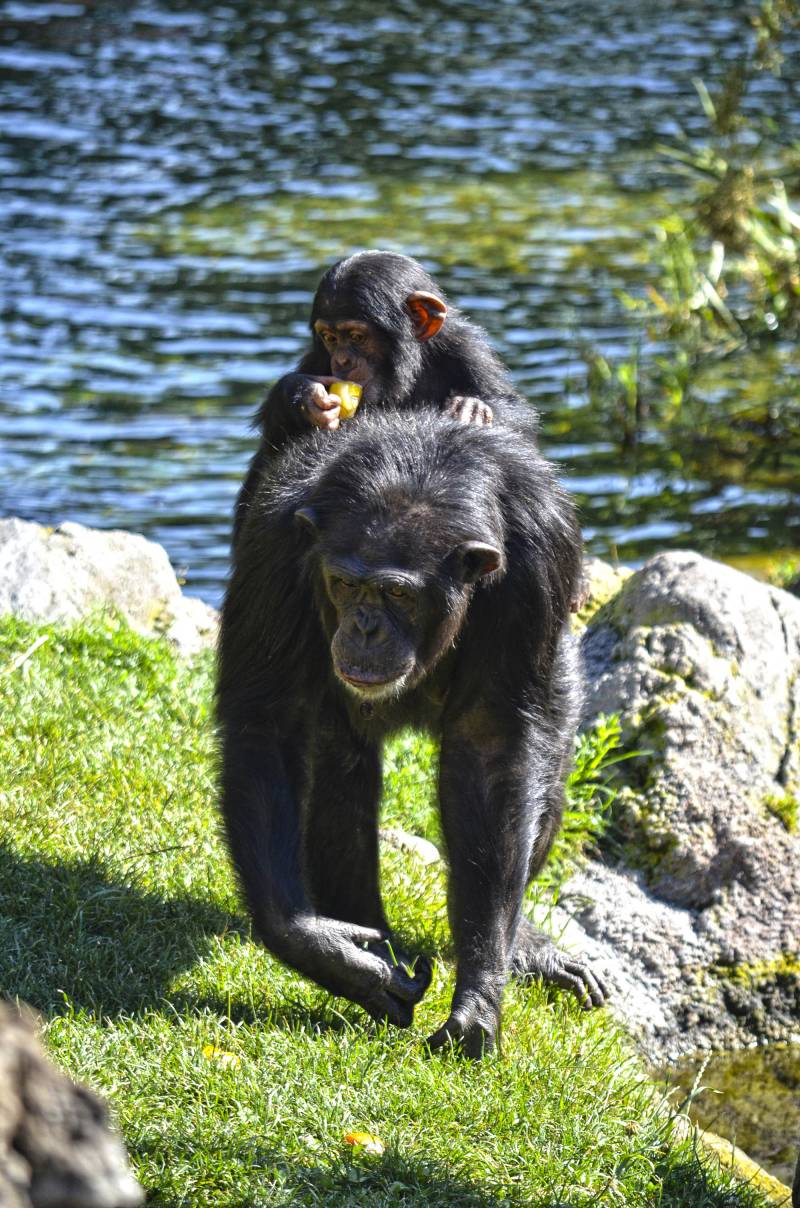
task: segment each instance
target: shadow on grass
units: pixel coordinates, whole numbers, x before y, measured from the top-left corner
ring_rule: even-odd
[[[242,929],[240,921],[206,901],[187,895],[167,898],[122,882],[106,871],[100,859],[76,860],[52,864],[36,858],[28,859],[0,845],[0,995],[21,998],[46,1015],[61,1013],[69,1005],[99,1014],[133,1013],[161,1001],[171,979],[207,952],[211,935]]]
[[[493,1195],[439,1162],[411,1161],[396,1152],[379,1157],[343,1157],[339,1166],[325,1167],[288,1162],[278,1149],[255,1142],[227,1149],[220,1156],[228,1162],[247,1170],[258,1171],[278,1202],[298,1205],[355,1206],[395,1205],[410,1208],[415,1205],[438,1208],[492,1208],[496,1205],[524,1204],[528,1208],[587,1208],[588,1204],[604,1205],[621,1204],[624,1184],[611,1177],[606,1189],[596,1189],[591,1200],[586,1187],[569,1186],[569,1178],[554,1164],[552,1186],[539,1192],[526,1191],[523,1198],[516,1198],[511,1187]],[[751,1208],[761,1203],[750,1189],[713,1187],[703,1167],[687,1156],[686,1161],[656,1167],[651,1185],[645,1192],[639,1179],[630,1189],[636,1203],[657,1205],[661,1208]],[[167,1190],[151,1190],[147,1203],[152,1208],[176,1208],[177,1203],[186,1203],[184,1186],[178,1196]],[[141,1146],[131,1151],[141,1160],[159,1161],[164,1156],[151,1146]],[[234,1191],[229,1201],[232,1208],[253,1208],[252,1192],[239,1198]]]
[[[515,1201],[487,1194],[470,1182],[450,1172],[440,1163],[413,1163],[394,1153],[380,1157],[343,1157],[338,1167],[325,1167],[288,1162],[278,1149],[256,1143],[227,1150],[222,1156],[225,1161],[248,1170],[259,1171],[275,1202],[314,1206],[335,1206],[422,1205],[455,1208],[491,1208],[495,1205],[508,1205]],[[147,1200],[148,1208],[172,1208],[187,1201],[169,1191],[150,1190]],[[230,1208],[251,1208],[262,1201],[251,1192],[240,1196],[233,1191],[228,1201]],[[164,1157],[151,1147],[134,1148],[130,1152],[140,1160],[158,1160]],[[529,1201],[548,1208],[564,1201]],[[585,1198],[580,1204],[586,1208]]]
[[[230,995],[196,995],[180,992],[169,997],[178,1014],[204,1013],[250,1027],[263,1027],[294,1032],[301,1031],[312,1033],[347,1031],[353,1027],[353,1021],[336,1012],[335,1004],[342,1004],[343,1000],[331,997],[317,1008],[294,1000],[290,996],[268,1002],[261,1008],[236,993],[235,987]],[[356,1019],[367,1029],[375,1026],[369,1016],[352,1007]]]
[[[234,985],[230,996],[168,992],[176,977],[208,954],[212,937],[232,932],[244,937],[249,934],[245,919],[222,911],[209,901],[188,894],[166,897],[118,879],[96,858],[53,863],[26,857],[0,844],[0,997],[23,999],[47,1017],[82,1008],[95,1015],[132,1014],[163,1005],[165,994],[178,1014],[205,1011],[251,1025],[314,1032],[347,1030],[355,1022],[337,1013],[342,1000],[326,999],[318,1008],[287,998],[260,1005],[237,993]],[[365,1028],[375,1028],[373,1021],[352,1009]]]

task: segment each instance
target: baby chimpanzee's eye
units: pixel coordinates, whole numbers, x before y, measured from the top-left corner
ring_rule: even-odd
[[[386,589],[386,594],[395,599],[407,599],[409,595],[408,591],[400,585],[395,584],[393,585],[389,585]]]

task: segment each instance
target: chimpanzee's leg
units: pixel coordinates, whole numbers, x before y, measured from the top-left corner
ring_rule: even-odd
[[[504,733],[491,717],[478,711],[462,717],[443,735],[440,768],[440,799],[443,827],[450,863],[449,911],[457,958],[456,986],[449,1019],[429,1041],[433,1049],[453,1040],[470,1056],[478,1057],[493,1047],[498,1034],[503,986],[522,939],[526,959],[536,968],[529,971],[574,990],[581,998],[603,999],[599,986],[581,965],[560,953],[544,936],[534,943],[538,933],[521,915],[522,900],[534,855],[540,867],[554,832],[553,817],[560,818],[559,798],[554,794],[553,775],[560,775],[560,760],[552,767],[553,744],[546,735],[522,719],[503,718]],[[573,964],[582,976],[569,980]]]
[[[522,980],[539,979],[572,992],[586,1009],[604,1005],[608,991],[601,978],[589,968],[585,960],[563,952],[527,918],[521,917],[517,931],[511,965],[511,973]],[[532,851],[529,869],[529,880],[533,880],[542,868],[558,829],[563,811],[563,787],[558,783],[549,790],[550,805],[545,814],[546,821]]]
[[[538,778],[545,803],[531,851],[527,880],[532,881],[541,871],[560,827],[565,804],[564,786],[573,758],[573,736],[575,731],[578,697],[575,687],[574,648],[572,643],[562,641],[550,708],[552,723],[548,740],[539,747],[548,751],[548,758],[540,763]],[[524,916],[518,925],[511,966],[512,974],[523,980],[539,979],[572,992],[586,1009],[603,1005],[608,992],[601,978],[589,968],[585,960],[563,952]]]

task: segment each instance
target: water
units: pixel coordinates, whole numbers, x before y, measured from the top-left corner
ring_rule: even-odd
[[[582,345],[591,344],[613,358],[631,355],[631,327],[614,290],[638,288],[647,277],[649,227],[664,202],[665,168],[653,148],[684,130],[702,136],[706,125],[691,81],[698,75],[712,85],[742,50],[743,26],[739,0],[701,4],[609,0],[595,7],[569,0],[542,6],[445,0],[435,6],[403,0],[387,9],[361,2],[301,3],[28,3],[0,0],[0,512],[48,522],[63,519],[138,530],[164,543],[191,591],[217,603],[226,571],[229,511],[254,442],[247,423],[267,385],[292,365],[303,343],[310,294],[323,265],[356,246],[393,246],[417,255],[440,276],[450,295],[486,326],[524,393],[543,411],[546,449],[561,462],[578,496],[591,552],[635,561],[664,546],[691,545],[728,557],[800,548],[800,437],[792,430],[766,444],[760,426],[728,443],[716,429],[675,440],[662,430],[630,452],[587,403]],[[716,374],[707,391],[715,403],[768,390],[777,401],[798,396],[796,351],[776,348],[759,355],[750,376]],[[746,105],[789,133],[798,113],[798,63],[791,59],[782,81],[761,77]]]
[[[684,545],[746,559],[800,547],[800,426],[782,425],[780,404],[799,398],[797,351],[778,345],[708,377],[708,424],[687,437],[662,428],[631,452],[586,399],[583,345],[620,359],[631,355],[631,325],[614,291],[638,289],[647,278],[652,220],[679,188],[654,149],[680,133],[706,134],[692,78],[714,84],[742,50],[743,26],[740,0],[701,3],[555,0],[546,6],[443,0],[436,4],[300,3],[34,3],[0,0],[0,514],[138,530],[164,543],[192,592],[218,603],[227,567],[229,518],[236,489],[254,445],[247,423],[267,385],[293,365],[304,342],[309,298],[323,265],[358,246],[391,246],[421,257],[469,313],[486,326],[521,388],[542,411],[546,448],[560,462],[578,496],[591,552],[636,561],[659,548]],[[747,102],[748,113],[769,115],[788,139],[800,113],[800,55],[787,60],[782,81],[761,77]],[[719,1126],[774,1166],[791,1160],[788,1136],[771,1156],[776,1123],[746,1099],[744,1111],[762,1122],[756,1139],[735,1120]],[[755,408],[774,403],[775,424],[727,429],[726,405]],[[792,1088],[797,1107],[797,1057],[790,1054]]]
[[[798,1153],[800,1134],[800,1064],[797,1047],[775,1046],[771,1048],[758,1048],[684,1061],[667,1072],[670,1083],[680,1087],[684,1093],[697,1092],[689,1108],[692,1119],[700,1126],[733,1141],[751,1157],[776,1177],[791,1186]]]

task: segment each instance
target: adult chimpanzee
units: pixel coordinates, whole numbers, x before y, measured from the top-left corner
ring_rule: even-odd
[[[509,969],[571,989],[586,1006],[603,1003],[604,987],[582,962],[562,953],[520,916],[524,888],[542,866],[561,820],[564,778],[573,743],[576,685],[567,615],[580,567],[580,538],[572,506],[533,443],[505,429],[462,424],[432,412],[384,412],[345,427],[337,440],[313,430],[267,462],[242,513],[221,628],[218,710],[223,744],[223,807],[229,842],[258,936],[271,952],[333,993],[348,997],[376,1017],[407,1026],[430,978],[428,963],[419,960],[413,974],[394,962],[379,887],[377,822],[381,742],[388,733],[412,723],[440,737],[439,799],[450,870],[449,910],[457,957],[457,983],[450,1016],[429,1042],[435,1048],[453,1039],[473,1057],[492,1047],[498,1029],[501,994]]]
[[[387,406],[405,410],[432,405],[467,423],[490,424],[495,420],[535,431],[536,411],[516,393],[506,370],[488,346],[487,335],[446,303],[441,289],[416,260],[397,253],[364,250],[334,264],[322,277],[314,297],[310,318],[311,344],[294,371],[280,379],[272,388],[257,417],[263,440],[239,498],[243,505],[256,485],[266,458],[311,426],[334,431],[340,424],[340,399],[326,389],[336,378],[354,381],[363,387],[358,417]]]

